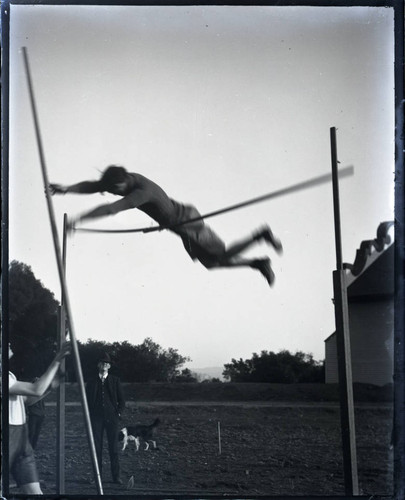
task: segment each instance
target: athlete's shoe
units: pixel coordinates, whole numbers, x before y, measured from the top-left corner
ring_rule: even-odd
[[[275,280],[275,275],[271,267],[271,262],[269,258],[266,258],[262,259],[257,259],[252,262],[251,267],[260,271],[270,286],[272,286]]]
[[[273,246],[277,253],[281,254],[283,251],[282,243],[279,239],[275,237],[272,231],[269,226],[264,226],[263,228],[259,230],[256,236],[256,239],[262,239],[264,240]]]

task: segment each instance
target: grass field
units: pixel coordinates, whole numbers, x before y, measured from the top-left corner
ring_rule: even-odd
[[[130,497],[148,495],[187,495],[201,498],[212,495],[223,495],[235,497],[301,495],[344,496],[344,485],[339,406],[322,394],[323,387],[314,395],[315,388],[290,388],[282,393],[299,391],[301,399],[292,401],[258,398],[258,390],[269,393],[272,387],[228,389],[228,399],[218,398],[218,392],[211,388],[211,396],[204,395],[205,399],[184,400],[184,390],[175,399],[173,390],[169,395],[161,386],[150,387],[149,395],[156,394],[150,401],[140,398],[141,386],[125,386],[129,407],[123,417],[122,425],[135,422],[150,423],[156,416],[163,420],[157,434],[158,450],[136,452],[132,445],[119,455],[124,485],[118,486],[111,483],[108,454],[105,448],[103,471],[103,487],[105,495],[124,495]],[[355,407],[359,484],[363,495],[391,495],[393,490],[392,452],[389,448],[392,419],[392,408],[390,403],[363,402]],[[66,405],[66,455],[65,460],[66,494],[87,496],[96,494],[95,484],[91,484],[92,472],[82,411],[79,405]],[[56,458],[55,443],[56,410],[53,404],[47,406],[47,416],[37,449],[37,461],[45,495],[56,493]],[[69,389],[67,400],[74,398],[75,387]],[[281,392],[281,386],[273,387],[273,393]],[[219,449],[218,424],[220,424],[221,437]],[[210,390],[194,388],[198,393]],[[237,400],[232,402],[231,392]],[[307,397],[312,392],[312,401]],[[160,402],[156,395],[160,391]],[[257,397],[252,399],[253,391]]]

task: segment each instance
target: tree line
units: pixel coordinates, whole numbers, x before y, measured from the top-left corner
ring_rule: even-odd
[[[314,360],[312,354],[306,354],[299,350],[293,354],[287,350],[283,350],[278,353],[271,352],[264,350],[259,354],[253,353],[252,359],[240,360],[232,359],[231,363],[224,365],[224,378],[233,382],[291,383],[324,382],[324,363],[319,361]]]
[[[134,345],[126,341],[109,343],[109,342],[88,339],[86,343],[78,342],[79,351],[82,367],[83,375],[85,379],[94,375],[100,353],[108,352],[112,360],[111,373],[117,374],[124,382],[175,382],[182,377],[182,372],[187,371],[180,368],[190,359],[179,354],[177,350],[172,348],[164,349],[150,338],[146,338],[140,345]],[[71,355],[67,361],[67,369],[71,379],[75,377],[74,373],[73,358]]]
[[[42,374],[46,369],[57,349],[58,317],[60,306],[53,293],[45,287],[35,276],[30,266],[14,260],[9,264],[8,285],[8,312],[9,338],[15,355],[10,362],[10,369],[22,380],[29,380]],[[85,342],[77,341],[84,380],[95,373],[98,358],[104,351],[109,353],[113,361],[112,370],[126,382],[197,382],[200,378],[189,369],[184,367],[185,363],[191,361],[189,357],[180,354],[177,349],[172,348],[164,349],[150,338],[145,338],[141,344],[134,345],[126,341],[120,342],[111,342],[89,339]],[[324,382],[324,368],[323,363],[315,361],[311,355],[299,351],[293,354],[286,350],[276,353],[263,350],[259,355],[254,353],[251,359],[239,360],[232,359],[230,363],[224,365],[223,377],[228,382],[260,382],[281,383],[304,382]],[[67,380],[75,381],[74,356],[69,356],[66,361]]]

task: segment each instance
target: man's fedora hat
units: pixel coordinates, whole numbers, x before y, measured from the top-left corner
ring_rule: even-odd
[[[98,362],[105,362],[111,364],[112,364],[112,361],[110,355],[108,353],[104,352],[100,357],[99,355]]]

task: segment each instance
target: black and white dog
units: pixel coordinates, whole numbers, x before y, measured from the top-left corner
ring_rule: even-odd
[[[147,451],[149,448],[149,443],[151,443],[155,449],[157,448],[156,441],[154,438],[155,432],[156,427],[160,424],[159,418],[156,418],[154,422],[149,425],[145,425],[139,424],[132,426],[128,426],[121,429],[118,436],[118,441],[123,443],[122,452],[128,445],[129,441],[134,441],[137,452],[140,446],[140,439],[145,443],[145,447],[144,451]]]

